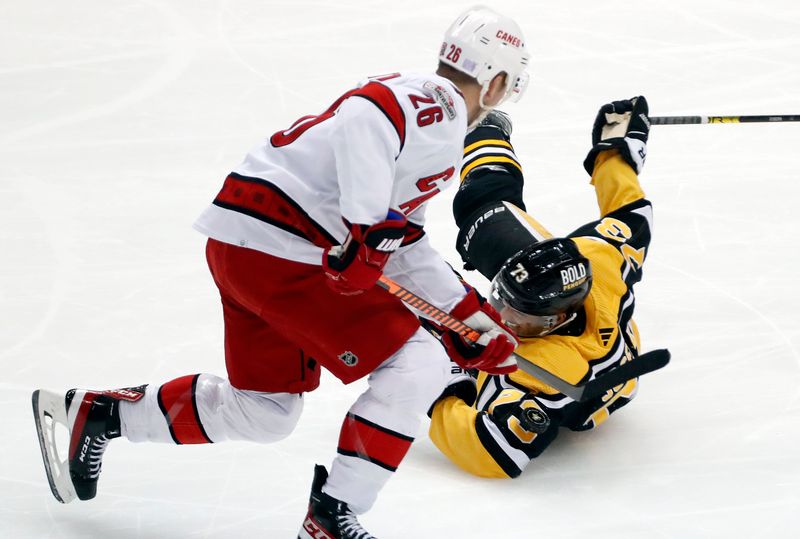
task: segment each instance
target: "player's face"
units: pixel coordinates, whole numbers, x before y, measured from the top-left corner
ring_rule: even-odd
[[[536,315],[523,313],[503,303],[496,305],[490,301],[500,314],[502,321],[520,337],[525,338],[543,337],[572,320],[576,315],[568,316],[564,313],[553,315]]]

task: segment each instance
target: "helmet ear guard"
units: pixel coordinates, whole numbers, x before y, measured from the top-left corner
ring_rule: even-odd
[[[510,93],[507,98],[512,102],[518,102],[524,94],[529,84],[530,76],[527,71],[522,71],[517,77],[510,89]]]

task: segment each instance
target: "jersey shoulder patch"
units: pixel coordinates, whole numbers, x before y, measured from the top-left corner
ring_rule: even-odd
[[[422,85],[427,94],[435,100],[445,113],[449,120],[455,119],[457,114],[456,110],[455,101],[450,92],[443,86],[431,81],[427,81]]]

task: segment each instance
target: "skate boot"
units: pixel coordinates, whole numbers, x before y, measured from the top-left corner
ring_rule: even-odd
[[[322,487],[325,483],[328,475],[324,466],[316,464],[308,512],[297,539],[376,539],[363,528],[358,521],[356,515],[351,511],[346,503],[336,499],[322,492]]]
[[[74,499],[88,500],[95,497],[103,454],[110,440],[120,436],[119,400],[137,401],[144,395],[144,387],[105,391],[95,391],[72,389],[63,396],[46,390],[38,390],[33,393],[32,401],[37,430],[45,468],[52,493],[61,503],[68,503]],[[59,455],[55,429],[57,424],[63,425],[69,431],[69,440],[65,458]]]

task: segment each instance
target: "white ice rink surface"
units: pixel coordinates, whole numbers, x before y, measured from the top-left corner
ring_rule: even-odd
[[[432,70],[443,30],[467,4],[450,0],[360,1],[152,0],[0,0],[0,418],[0,536],[11,538],[294,538],[304,514],[314,462],[331,463],[343,415],[364,385],[343,386],[329,375],[307,399],[305,412],[293,437],[272,446],[237,443],[183,447],[112,442],[95,501],[60,506],[51,495],[43,472],[29,401],[32,389],[108,388],[163,381],[196,371],[223,374],[221,309],[203,257],[204,239],[189,226],[220,188],[222,179],[253,144],[302,116],[319,112],[360,77],[403,69]],[[517,481],[489,481],[466,476],[439,454],[423,433],[363,524],[380,538],[800,538],[800,314],[798,235],[800,228],[800,124],[654,126],[642,182],[656,213],[655,235],[642,282],[637,288],[637,316],[645,348],[670,347],[674,362],[665,370],[643,378],[637,399],[594,433],[564,433]],[[596,109],[606,101],[644,93],[654,115],[711,114],[800,114],[800,6],[789,0],[677,0],[668,1],[498,1],[494,7],[518,18],[533,54],[531,88],[522,103],[507,107],[516,122],[513,140],[525,168],[528,210],[559,235],[597,216],[595,197],[582,166]],[[429,207],[429,237],[451,262],[457,263],[449,191]]]

